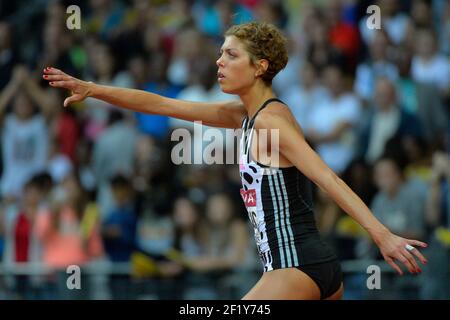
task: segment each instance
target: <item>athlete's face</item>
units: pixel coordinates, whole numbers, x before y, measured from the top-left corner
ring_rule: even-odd
[[[245,47],[244,43],[234,36],[227,36],[220,51],[220,56],[216,63],[218,67],[218,81],[224,93],[238,94],[250,87],[256,82],[258,71],[256,66],[251,61],[250,56]]]

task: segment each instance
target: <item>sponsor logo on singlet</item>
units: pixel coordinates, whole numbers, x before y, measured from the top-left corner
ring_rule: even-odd
[[[254,189],[247,190],[241,189],[240,192],[242,198],[244,202],[246,207],[256,207],[257,200],[256,199],[256,190]]]

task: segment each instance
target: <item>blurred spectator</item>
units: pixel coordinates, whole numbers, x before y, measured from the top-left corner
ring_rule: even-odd
[[[29,59],[33,59],[35,71],[42,70],[46,67],[51,66],[60,68],[71,74],[77,75],[78,71],[75,66],[75,62],[70,52],[73,34],[65,32],[66,28],[65,21],[65,9],[62,3],[55,2],[48,8],[53,8],[53,10],[48,10],[46,19],[44,23],[42,39],[38,46],[34,48],[34,57],[29,57]]]
[[[345,67],[345,60],[343,54],[335,47],[329,45],[329,29],[324,17],[319,10],[310,23],[311,25],[311,33],[309,37],[308,45],[306,51],[306,59],[317,69],[320,74],[329,64],[337,64],[341,67]]]
[[[390,43],[387,33],[383,30],[380,30],[375,33],[369,44],[369,56],[366,62],[358,65],[356,72],[356,78],[354,86],[355,92],[366,102],[372,98],[374,94],[375,84],[377,78],[383,76],[390,79],[392,81],[396,81],[398,77],[398,71],[396,66],[391,61],[392,55]]]
[[[149,92],[159,94],[171,98],[175,98],[181,90],[181,85],[169,81],[168,77],[170,77],[167,67],[167,57],[161,52],[155,54],[150,61],[150,80],[143,89]],[[137,124],[140,131],[149,135],[159,140],[163,140],[167,137],[169,129],[169,117],[166,116],[140,113],[136,113]],[[182,74],[184,71],[185,66],[182,61],[180,66]],[[180,74],[175,77],[178,78]]]
[[[124,13],[124,11],[121,5],[120,6],[121,2],[112,0],[90,0],[89,4],[91,11],[89,16],[86,21],[87,27],[88,32],[97,34],[103,39],[107,40],[111,37],[118,27],[122,21]]]
[[[446,134],[448,125],[448,116],[441,96],[437,87],[432,84],[418,83],[411,78],[411,67],[412,53],[403,48],[397,51],[397,62],[400,77],[397,81],[397,90],[398,102],[405,111],[415,115],[419,118],[423,131],[422,132],[427,144],[433,144],[433,142],[441,139]]]
[[[51,267],[59,269],[64,269],[68,266],[73,264],[82,266],[93,258],[100,257],[103,253],[99,232],[98,217],[88,217],[90,208],[88,199],[86,194],[82,188],[79,181],[75,175],[72,174],[65,177],[60,184],[56,186],[51,195],[50,201],[51,201],[50,212],[39,216],[38,225],[39,237],[42,239],[44,247],[43,254],[43,260],[45,264]],[[84,225],[86,222],[90,226]]]
[[[206,204],[207,235],[206,242],[206,254],[194,258],[191,263],[194,270],[205,272],[219,271],[236,268],[242,265],[245,260],[249,246],[248,230],[244,221],[238,217],[230,197],[225,193],[217,193],[210,196]]]
[[[324,70],[323,77],[327,92],[327,99],[323,99],[311,112],[307,129],[306,136],[316,148],[322,159],[338,174],[342,173],[353,158],[355,154],[355,129],[360,116],[360,106],[354,94],[346,91],[342,72],[337,66],[329,66]]]
[[[33,177],[33,181],[36,181],[36,183],[42,196],[41,195],[41,200],[39,205],[41,210],[49,210],[51,205],[50,202],[50,198],[55,182],[52,178],[51,174],[50,173],[46,171],[42,171]]]
[[[109,120],[109,126],[96,141],[93,149],[92,162],[93,170],[97,183],[99,193],[97,198],[100,206],[102,215],[105,216],[110,209],[113,202],[109,187],[109,180],[117,174],[131,175],[133,171],[133,159],[137,136],[136,129],[124,121],[122,113],[115,110],[110,113]]]
[[[418,119],[413,115],[403,110],[398,104],[395,87],[389,79],[381,77],[376,82],[374,101],[374,106],[369,117],[368,122],[363,129],[361,137],[361,151],[369,163],[372,163],[380,157],[384,152],[387,141],[394,137],[400,137],[408,135],[412,135],[417,137],[421,137],[421,127]]]
[[[315,198],[316,202],[315,207],[315,212],[317,223],[318,229],[323,237],[327,240],[335,239],[334,238],[336,235],[334,233],[336,229],[336,223],[341,214],[341,212],[339,208],[325,192],[317,188]],[[339,254],[343,254],[342,253],[339,249]]]
[[[131,253],[136,249],[136,234],[137,212],[135,212],[133,205],[133,193],[130,181],[122,175],[117,175],[111,178],[111,188],[114,196],[115,206],[105,219],[102,226],[102,233],[104,240],[105,251],[112,262],[125,262],[129,261]]]
[[[400,1],[396,0],[379,0],[375,3],[381,8],[380,16],[381,14],[381,28],[387,31],[390,39],[397,45],[401,44],[405,39],[409,22],[409,17],[404,13],[399,10],[400,5]],[[360,20],[359,29],[361,33],[363,39],[366,44],[370,43],[374,36],[376,32],[376,29],[372,29],[367,27],[367,17]]]
[[[440,5],[435,5],[436,9],[435,11],[437,11],[435,15],[438,18],[436,19],[440,24],[438,22],[438,30],[440,31],[439,35],[440,51],[444,54],[448,56],[450,53],[450,4],[445,1],[435,1],[434,4],[440,3]],[[443,10],[438,10],[441,9]]]
[[[39,263],[42,259],[42,244],[38,237],[37,226],[38,215],[44,214],[40,205],[43,200],[44,195],[40,189],[41,186],[38,179],[33,177],[24,185],[23,196],[17,207],[13,206],[5,207],[3,224],[5,228],[5,251],[3,259],[4,266],[13,266],[18,263]],[[27,275],[16,275],[14,279],[14,287],[19,299],[35,299],[40,298],[39,286],[43,280],[38,277],[31,277]]]
[[[410,8],[410,19],[407,30],[406,40],[408,48],[412,49],[415,43],[416,33],[418,30],[425,29],[433,29],[433,18],[431,6],[432,1],[424,0],[412,0]]]
[[[318,75],[313,65],[309,63],[305,63],[301,68],[297,68],[300,74],[301,84],[297,86],[290,87],[285,94],[280,96],[282,101],[284,101],[290,108],[296,120],[306,132],[309,124],[309,117],[318,104],[319,105],[321,100],[325,98],[327,92],[319,83]]]
[[[164,174],[164,165],[167,161],[162,146],[158,144],[156,140],[149,136],[141,134],[137,137],[134,155],[133,174],[133,188],[144,197],[146,198],[152,194],[151,190],[154,185],[158,176]]]
[[[216,296],[215,290],[210,287],[210,279],[206,275],[195,272],[195,261],[207,253],[207,231],[205,221],[200,206],[189,197],[182,194],[174,199],[172,211],[172,217],[174,225],[174,252],[178,252],[179,260],[184,268],[181,274],[178,288],[181,296],[185,299],[196,299]]]
[[[357,54],[359,53],[360,45],[360,39],[358,29],[357,27],[343,19],[343,0],[330,0],[326,2],[324,9],[325,18],[329,26],[329,38],[330,44],[340,52],[345,58],[345,63],[343,66],[346,71],[353,71],[356,65],[357,59]]]
[[[228,29],[231,25],[236,24],[243,23],[251,21],[253,17],[252,12],[235,0],[225,0],[223,1],[199,1],[195,2],[192,10],[198,29],[208,35],[217,38],[222,37],[223,32]]]
[[[97,190],[97,183],[95,175],[93,171],[92,164],[92,151],[93,147],[91,142],[87,140],[81,139],[81,140],[77,147],[77,151],[76,155],[77,161],[76,167],[81,184],[84,189],[90,194],[90,198],[95,198]]]
[[[306,51],[308,47],[311,40],[311,36],[314,29],[318,22],[320,22],[321,12],[319,6],[306,2],[297,3],[292,1],[287,3],[287,7],[290,9],[288,13],[290,19],[289,23],[293,25],[289,29],[289,33],[302,58],[306,55]],[[300,33],[296,31],[300,29],[304,31]]]
[[[210,195],[206,204],[206,222],[204,227],[206,228],[205,247],[205,252],[198,256],[188,260],[190,268],[197,273],[196,275],[199,280],[202,276],[209,280],[208,283],[199,283],[200,287],[212,298],[228,298],[233,290],[241,291],[242,287],[246,287],[244,290],[248,289],[248,272],[252,270],[253,264],[251,260],[257,258],[252,254],[254,247],[250,246],[249,235],[250,231],[244,221],[237,215],[236,208],[227,193],[219,191]],[[236,283],[229,283],[233,278]],[[242,276],[237,276],[240,272]]]
[[[201,52],[205,40],[202,34],[197,30],[192,27],[181,31],[176,35],[173,55],[167,69],[167,75],[168,79],[173,85],[184,86],[188,84],[189,76],[189,65],[196,59],[203,54]],[[161,80],[161,78],[156,78],[156,80]]]
[[[356,194],[366,203],[371,203],[374,196],[377,190],[372,178],[373,177],[372,170],[373,169],[364,159],[360,158],[356,158],[351,162],[342,176],[343,179]]]
[[[125,10],[122,23],[117,25],[109,42],[112,49],[115,55],[118,69],[125,69],[130,60],[137,55],[146,53],[150,54],[152,52],[146,52],[146,43],[145,38],[151,27],[152,39],[159,39],[160,34],[158,25],[157,24],[157,11],[155,5],[149,1],[143,0],[133,0],[130,6],[125,8]],[[158,41],[155,46],[159,46]]]
[[[375,216],[391,230],[400,236],[408,238],[424,239],[425,235],[425,218],[424,213],[425,199],[416,189],[411,182],[404,178],[403,171],[395,159],[382,157],[376,162],[374,172],[374,179],[379,191],[375,196],[371,204],[371,208]]]
[[[441,151],[437,151],[433,154],[432,163],[432,171],[430,183],[431,190],[430,191],[427,203],[427,223],[433,228],[441,226],[450,228],[450,203],[449,199],[450,195],[450,161],[448,152]]]
[[[73,172],[73,166],[69,158],[61,152],[59,142],[55,137],[51,142],[50,146],[49,155],[48,165],[47,169],[50,174],[53,181],[58,184],[62,181],[65,177]]]
[[[86,284],[79,290],[67,290],[67,277],[66,268],[70,265],[84,266],[89,262],[103,255],[103,249],[99,231],[98,214],[89,209],[93,206],[88,204],[88,200],[76,176],[68,175],[53,191],[51,195],[50,211],[38,216],[36,223],[37,233],[43,244],[43,262],[45,266],[50,267],[51,273],[47,281],[46,286],[52,295],[52,299],[58,298],[63,299],[84,299],[88,297],[89,288]],[[86,279],[82,272],[82,283]]]
[[[132,84],[129,78],[124,77],[119,74],[116,74],[115,65],[115,59],[111,50],[107,44],[98,42],[95,40],[90,43],[88,50],[89,64],[92,69],[92,80],[100,84],[126,87],[130,87]],[[85,102],[86,106],[84,110],[84,119],[85,123],[84,130],[84,135],[91,140],[96,140],[109,124],[108,123],[109,118],[112,111],[131,116],[132,112],[114,107],[100,100],[88,98]]]
[[[192,1],[182,0],[174,0],[166,2],[162,5],[158,15],[158,22],[161,26],[164,33],[173,33],[183,28],[188,24],[192,23],[193,18],[191,12]]]
[[[276,94],[281,97],[286,95],[291,90],[298,87],[300,83],[299,71],[304,63],[304,57],[299,54],[299,46],[295,42],[295,40],[292,35],[285,35],[287,39],[288,59],[289,63],[282,69],[272,81],[272,86]]]
[[[13,71],[14,67],[17,63],[18,54],[13,50],[11,35],[11,26],[6,22],[1,21],[0,24],[0,90],[2,90],[7,84],[11,78]]]
[[[162,213],[153,212],[147,209],[139,219],[137,226],[137,243],[140,250],[152,255],[164,255],[174,247],[174,228],[173,221],[170,216],[168,216]]]
[[[448,95],[450,86],[450,63],[448,58],[439,53],[438,50],[435,33],[429,29],[425,29],[423,30],[419,30],[415,33],[416,53],[412,61],[411,72],[413,79],[419,83],[433,84],[439,88],[443,94]]]
[[[424,280],[421,289],[421,299],[447,299],[450,295],[450,228],[450,160],[448,152],[438,151],[433,154],[432,177],[430,183],[430,190],[427,202],[426,215],[428,226],[432,231],[429,241],[430,245],[427,253],[429,263],[424,269]]]
[[[143,90],[149,81],[149,65],[148,60],[145,56],[141,55],[135,55],[128,60],[127,65],[127,69],[118,73],[117,77],[122,78],[124,82],[128,82],[130,87]]]
[[[403,146],[407,160],[408,164],[405,170],[405,177],[408,179],[417,179],[425,183],[429,182],[431,178],[432,171],[431,164],[431,160],[430,153],[424,140],[419,137],[409,136],[403,137]]]
[[[206,237],[203,219],[196,204],[186,197],[180,196],[174,200],[172,213],[175,226],[175,240],[174,247],[182,253],[185,258],[192,259],[198,257],[205,253],[205,242]]]
[[[62,102],[58,100],[60,103],[57,107],[55,102],[53,110],[57,110],[54,119],[53,117],[52,128],[53,134],[57,140],[58,146],[57,146],[60,150],[61,154],[67,156],[70,160],[72,164],[77,164],[78,159],[76,154],[80,141],[80,127],[79,122],[74,111],[66,108],[62,109]]]
[[[341,210],[332,200],[328,195],[325,200],[331,210],[334,214],[334,219],[328,218],[327,221],[334,221],[334,227],[332,235],[337,248],[338,253],[341,259],[354,259],[366,257],[367,253],[365,250],[364,244],[369,237],[365,230]],[[357,158],[351,162],[342,175],[343,179],[356,194],[367,204],[371,203],[377,191],[376,187],[373,182],[372,167],[361,158]],[[336,211],[340,214],[336,218]],[[325,212],[321,214],[326,215]],[[320,191],[318,193],[324,193]]]
[[[48,155],[48,131],[44,117],[39,113],[34,113],[34,106],[31,99],[32,95],[23,84],[27,75],[25,69],[21,68],[16,68],[12,79],[0,94],[0,116],[3,118],[2,143],[3,167],[4,166],[1,182],[1,192],[3,197],[18,197],[24,184],[34,174],[45,169]],[[4,116],[7,107],[12,99],[12,112]]]
[[[256,7],[255,5],[254,11],[256,16],[256,20],[264,21],[275,25],[281,29],[284,29],[287,23],[287,13],[285,12],[284,3],[280,1],[274,0],[270,0],[268,1],[261,1]]]
[[[137,247],[136,238],[137,216],[134,206],[132,185],[128,178],[121,175],[112,176],[111,183],[111,187],[115,201],[115,205],[108,214],[102,225],[102,234],[105,251],[108,257],[111,262],[130,262],[131,256]],[[123,299],[131,297],[130,277],[128,275],[116,274],[111,274],[110,279],[111,291],[113,299]]]
[[[430,238],[430,246],[428,252],[430,264],[424,268],[424,275],[426,278],[421,289],[421,299],[448,299],[450,292],[450,272],[450,190],[450,162],[448,153],[441,151],[436,151],[433,156],[432,178],[430,184],[431,189],[427,201],[427,207],[426,216],[428,224],[432,232]]]

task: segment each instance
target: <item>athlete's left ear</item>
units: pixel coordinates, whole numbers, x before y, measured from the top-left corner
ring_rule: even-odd
[[[267,70],[269,65],[269,61],[265,59],[261,59],[257,61],[256,62],[256,68],[255,77],[258,77],[264,74]]]

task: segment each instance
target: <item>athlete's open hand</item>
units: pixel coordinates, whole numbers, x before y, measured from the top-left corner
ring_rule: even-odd
[[[61,70],[50,67],[44,69],[43,79],[48,80],[50,85],[53,87],[63,88],[71,91],[71,96],[70,96],[64,100],[64,108],[73,103],[82,101],[91,94],[90,87],[91,82],[82,81],[63,72]]]
[[[400,237],[392,233],[388,232],[375,241],[377,244],[386,262],[401,275],[403,275],[401,268],[395,263],[395,259],[400,262],[413,274],[421,273],[421,269],[416,260],[416,256],[424,265],[428,262],[416,247],[420,247],[424,248],[428,245],[425,243],[420,241],[407,239]]]

